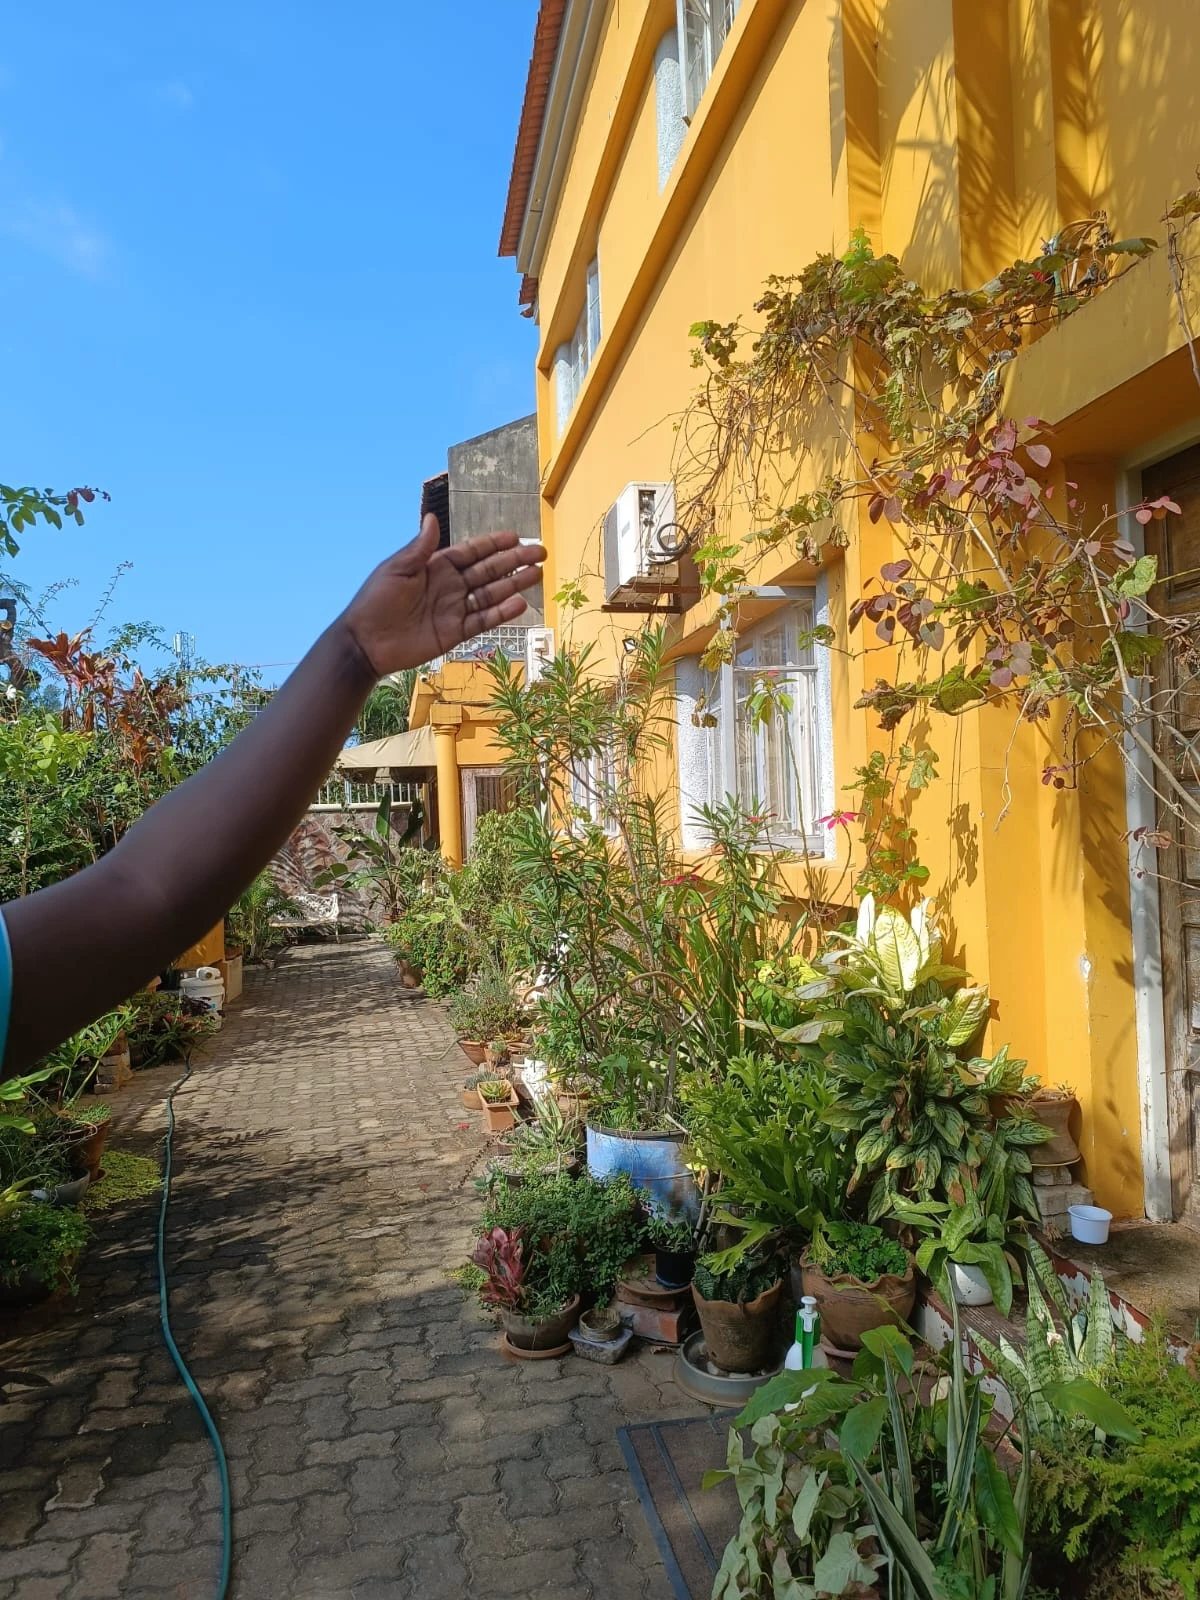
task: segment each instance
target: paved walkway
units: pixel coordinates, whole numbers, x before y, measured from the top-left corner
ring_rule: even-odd
[[[463,1060],[437,1006],[404,999],[381,945],[298,947],[273,972],[258,974],[178,1101],[178,1157],[168,1248],[177,1338],[219,1421],[230,1460],[235,1508],[235,1595],[241,1600],[429,1600],[540,1595],[556,1600],[667,1600],[669,1590],[614,1439],[621,1422],[695,1412],[671,1381],[668,1356],[645,1355],[608,1370],[576,1360],[513,1364],[500,1355],[492,1328],[444,1274],[467,1250],[478,1203],[470,1182],[486,1141],[457,1103]],[[0,1383],[10,1384],[0,1412],[0,1600],[207,1599],[214,1591],[218,1552],[216,1480],[208,1445],[159,1340],[152,1248],[153,1206],[142,1203],[109,1215],[85,1261],[78,1300],[0,1323]],[[122,1102],[121,1144],[149,1149],[162,1130],[161,1095],[173,1073],[141,1074]],[[45,1390],[15,1388],[13,1371],[50,1380]]]

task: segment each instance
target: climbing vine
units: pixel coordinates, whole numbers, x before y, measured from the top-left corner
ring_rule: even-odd
[[[928,294],[891,255],[877,256],[860,230],[842,255],[821,255],[797,275],[770,278],[755,308],[756,324],[701,322],[692,328],[703,383],[681,422],[676,476],[680,524],[687,529],[702,588],[720,601],[706,665],[733,657],[739,609],[761,552],[781,549],[815,567],[865,524],[891,528],[890,558],[867,570],[848,608],[851,648],[870,660],[870,682],[859,700],[889,738],[855,778],[856,807],[827,821],[862,824],[867,850],[860,887],[888,893],[927,875],[916,857],[902,796],[931,782],[937,763],[927,737],[932,719],[1002,707],[1046,736],[1041,781],[1056,790],[1075,786],[1082,768],[1107,748],[1133,759],[1180,835],[1200,825],[1197,755],[1174,721],[1179,698],[1200,670],[1200,619],[1166,615],[1155,605],[1158,560],[1140,551],[1135,530],[1181,513],[1169,496],[1098,515],[1056,463],[1052,429],[1039,418],[1003,414],[1007,369],[1017,355],[1158,246],[1148,237],[1117,239],[1100,215],[1064,228],[1031,261],[1016,261],[979,289]],[[1200,212],[1200,190],[1179,200],[1166,217],[1172,276],[1187,335],[1178,229]],[[1142,842],[1164,849],[1176,840],[1153,829]],[[844,649],[825,628],[814,641]]]

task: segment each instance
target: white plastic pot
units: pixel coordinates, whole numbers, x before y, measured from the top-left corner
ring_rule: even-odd
[[[949,1266],[949,1274],[954,1297],[960,1305],[978,1306],[991,1304],[993,1300],[992,1292],[985,1275],[979,1267],[951,1262]]]
[[[1072,1237],[1078,1242],[1096,1245],[1103,1245],[1108,1241],[1112,1212],[1098,1206],[1082,1204],[1073,1204],[1068,1207]]]
[[[180,983],[180,989],[188,998],[202,1002],[210,1011],[219,1012],[224,1004],[224,984],[219,970],[214,967],[200,967],[193,973],[184,976]]]

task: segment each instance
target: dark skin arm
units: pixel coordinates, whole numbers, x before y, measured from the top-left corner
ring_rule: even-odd
[[[60,1041],[137,990],[213,926],[288,838],[331,768],[370,690],[383,675],[423,663],[481,632],[518,619],[526,608],[520,591],[538,582],[544,547],[522,546],[514,533],[485,536],[437,551],[438,524],[430,515],[414,542],[384,562],[316,643],[263,712],[217,759],[151,808],[107,857],[68,880],[3,907],[13,957],[13,997],[3,1075],[26,1069]]]

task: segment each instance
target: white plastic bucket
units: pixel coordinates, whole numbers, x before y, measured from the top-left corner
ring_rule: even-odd
[[[219,1012],[224,1004],[224,984],[218,969],[214,967],[201,967],[181,978],[180,989],[187,997],[205,1004],[210,1011]]]
[[[1068,1207],[1072,1237],[1078,1242],[1096,1245],[1101,1245],[1107,1242],[1113,1213],[1103,1208],[1092,1205],[1074,1204]]]

